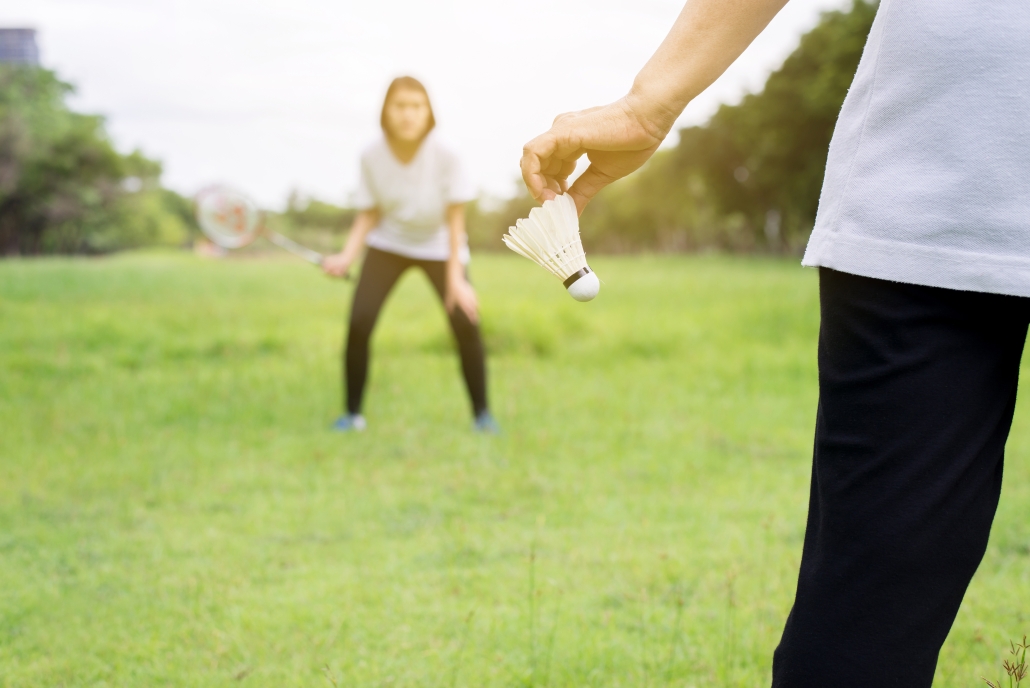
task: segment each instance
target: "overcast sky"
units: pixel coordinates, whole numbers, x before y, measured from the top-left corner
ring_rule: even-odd
[[[188,195],[211,182],[232,183],[270,207],[281,207],[291,189],[344,203],[355,185],[358,153],[378,132],[378,114],[385,88],[392,76],[407,73],[422,79],[430,91],[442,135],[463,154],[473,180],[486,194],[509,195],[514,192],[522,143],[546,128],[557,113],[613,101],[626,91],[636,73],[667,32],[683,3],[679,0],[251,0],[5,0],[0,6],[0,26],[36,27],[44,63],[76,86],[75,108],[107,115],[113,140],[122,151],[136,147],[164,162],[166,184]],[[721,102],[736,102],[746,92],[760,89],[766,77],[796,47],[799,36],[817,23],[820,12],[850,4],[847,0],[793,0],[721,80],[689,106],[680,124],[702,123]]]

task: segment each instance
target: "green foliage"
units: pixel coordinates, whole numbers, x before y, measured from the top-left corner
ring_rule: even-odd
[[[294,190],[289,197],[286,210],[281,215],[281,219],[290,227],[300,230],[322,230],[337,234],[341,234],[349,229],[357,214],[357,210],[342,207],[314,198],[308,197]]]
[[[391,296],[376,331],[365,434],[344,436],[326,430],[339,408],[339,357],[350,284],[330,280],[294,258],[209,261],[152,252],[85,261],[58,258],[0,264],[0,686],[206,686],[460,688],[565,687],[738,688],[768,685],[771,658],[793,596],[804,531],[816,403],[817,278],[791,260],[681,256],[596,257],[603,292],[590,304],[574,303],[551,275],[515,255],[479,255],[472,264],[487,333],[493,405],[504,435],[476,437],[444,314],[422,274],[411,270]],[[998,667],[998,648],[1025,625],[1030,598],[1030,407],[1021,396],[1006,451],[1005,489],[985,557],[941,656],[935,688],[969,688]]]
[[[281,212],[265,212],[265,223],[270,229],[283,234],[306,246],[324,253],[340,251],[346,234],[358,213],[355,209],[340,206],[305,195],[293,190],[288,199],[286,209]],[[249,249],[253,252],[262,252],[268,249],[266,242],[260,242]]]
[[[0,254],[31,254],[61,252],[97,252],[145,245],[182,243],[191,231],[192,219],[182,213],[183,199],[159,186],[161,166],[137,152],[124,156],[117,152],[107,137],[102,117],[73,113],[64,102],[72,88],[49,70],[20,65],[0,65]]]
[[[527,217],[530,210],[538,205],[528,193],[521,181],[516,185],[520,192],[512,199],[498,200],[481,198],[466,204],[466,224],[470,247],[474,250],[508,250],[503,246],[502,237],[517,219]]]
[[[92,228],[86,238],[89,252],[108,252],[121,249],[148,246],[175,246],[184,244],[196,231],[192,203],[176,193],[160,186],[161,165],[145,158],[138,151],[122,158],[122,192],[104,222]]]
[[[71,89],[50,71],[18,65],[0,65],[0,229],[0,247],[6,253],[39,253],[49,248],[73,250],[81,243],[80,227],[101,221],[115,204],[122,175],[120,157],[105,137],[101,118],[72,113],[64,106],[64,99]]]
[[[702,249],[796,251],[803,247],[814,222],[829,143],[838,114],[858,64],[876,9],[876,3],[856,0],[850,11],[826,12],[818,26],[802,38],[799,46],[776,72],[771,74],[762,92],[746,96],[739,105],[722,107],[705,126],[682,129],[677,147],[659,152],[642,171],[606,189],[587,209],[583,217],[584,235],[597,248],[616,251],[644,248],[674,250]]]

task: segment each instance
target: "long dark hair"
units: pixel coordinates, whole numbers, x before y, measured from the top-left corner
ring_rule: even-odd
[[[429,108],[429,117],[427,127],[422,137],[426,135],[435,127],[436,123],[431,102],[427,91],[422,83],[413,77],[409,76],[401,76],[394,79],[390,84],[385,95],[382,108],[380,121],[381,127],[384,133],[388,138],[392,136],[387,121],[387,106],[394,93],[399,90],[411,90],[420,92],[425,96],[427,104]]]

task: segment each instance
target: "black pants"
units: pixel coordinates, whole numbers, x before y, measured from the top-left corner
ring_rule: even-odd
[[[1004,449],[1015,405],[1019,365],[1030,317],[1030,299],[894,283],[821,269],[821,324],[818,352],[820,389],[809,512],[796,598],[773,662],[774,688],[870,688],[886,686],[930,687],[940,648],[951,627],[968,584],[984,555],[1001,488]]]
[[[346,390],[346,408],[350,414],[360,413],[369,365],[369,341],[384,301],[402,274],[410,267],[417,266],[426,273],[442,301],[446,285],[446,263],[442,261],[417,260],[370,248],[367,253],[354,295],[344,359],[344,386]],[[465,380],[472,403],[473,414],[477,415],[487,409],[486,379],[484,350],[478,326],[470,321],[463,311],[457,308],[448,315],[451,327],[457,340]]]

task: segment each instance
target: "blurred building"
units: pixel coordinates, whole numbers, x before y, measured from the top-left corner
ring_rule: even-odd
[[[41,60],[36,42],[36,30],[27,28],[0,28],[0,63],[17,63],[39,65]]]

